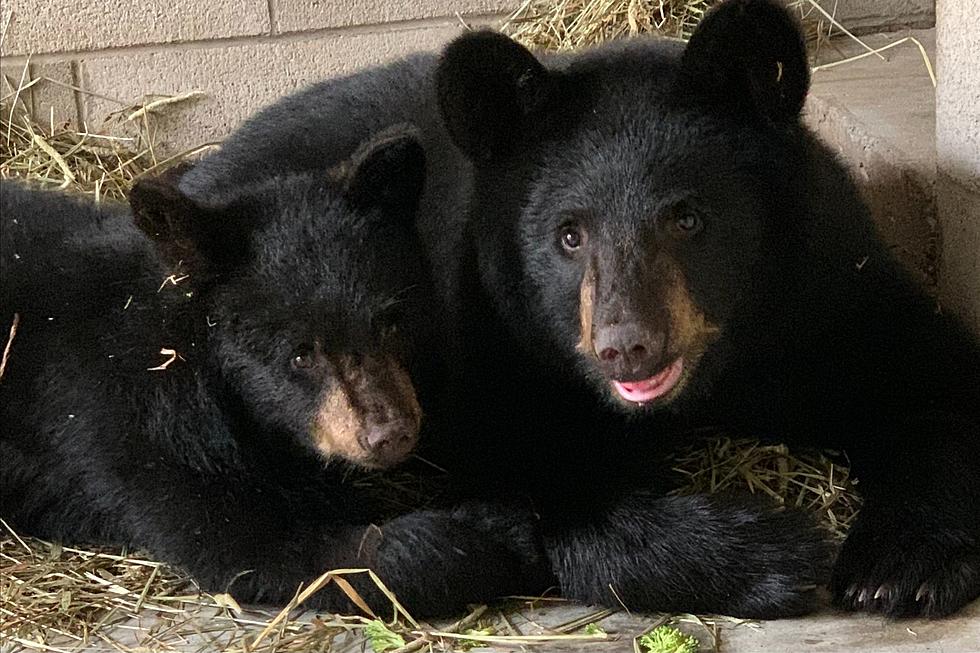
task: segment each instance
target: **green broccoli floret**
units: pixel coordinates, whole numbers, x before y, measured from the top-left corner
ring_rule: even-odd
[[[369,640],[372,650],[376,653],[382,653],[402,647],[406,645],[404,638],[400,635],[390,630],[385,623],[379,620],[374,620],[366,624],[364,632]]]
[[[639,637],[638,642],[644,653],[697,653],[700,648],[700,643],[695,637],[686,634],[676,628],[664,625],[657,628],[650,632]]]
[[[584,633],[588,635],[605,635],[606,633],[598,624],[594,623],[588,623],[584,628]]]

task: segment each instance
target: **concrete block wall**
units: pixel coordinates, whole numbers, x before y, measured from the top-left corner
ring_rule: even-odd
[[[939,277],[941,294],[945,305],[962,316],[980,336],[980,65],[980,3],[975,0],[937,0],[937,71],[936,105],[937,213],[942,235]]]
[[[3,0],[0,10],[0,25],[6,26],[0,50],[0,65],[5,81],[2,94],[6,96],[26,72],[26,79],[52,78],[34,85],[23,98],[38,118],[96,131],[127,131],[116,122],[104,123],[110,114],[141,102],[145,94],[173,95],[193,91],[204,92],[203,98],[170,107],[154,124],[163,153],[177,152],[222,138],[252,112],[280,96],[316,80],[382,62],[416,50],[436,49],[461,31],[464,24],[477,25],[494,22],[516,6],[516,0],[278,0],[145,0],[135,3],[124,0]]]

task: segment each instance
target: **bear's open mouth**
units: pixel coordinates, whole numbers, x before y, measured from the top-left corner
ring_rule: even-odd
[[[653,376],[642,380],[629,382],[613,380],[612,385],[621,397],[628,402],[641,404],[653,401],[664,396],[677,386],[684,369],[684,357],[679,357],[660,372]]]

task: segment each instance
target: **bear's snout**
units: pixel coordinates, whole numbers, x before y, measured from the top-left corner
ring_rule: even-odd
[[[345,357],[339,358],[332,368],[334,383],[322,400],[313,425],[314,446],[326,458],[339,457],[367,468],[387,468],[405,460],[417,444],[421,423],[421,411],[410,376],[399,363],[388,357]]]
[[[368,416],[359,434],[359,440],[362,447],[379,467],[390,467],[404,460],[413,450],[418,440],[418,423],[411,415],[392,415],[390,411],[386,410],[379,414]]]
[[[666,336],[662,331],[651,328],[637,321],[623,323],[618,323],[596,326],[593,344],[599,367],[608,378],[623,381],[630,381],[648,378],[658,371],[664,364]]]

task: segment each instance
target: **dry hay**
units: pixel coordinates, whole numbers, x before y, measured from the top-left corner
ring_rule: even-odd
[[[557,51],[571,50],[594,45],[613,39],[644,34],[654,34],[687,40],[705,12],[721,0],[524,0],[520,7],[509,16],[502,30],[530,48]],[[844,31],[831,12],[827,12],[814,0],[796,0],[787,4],[800,18],[813,52],[837,31]]]
[[[530,645],[561,641],[595,641],[609,638],[605,633],[571,633],[614,612],[604,609],[574,623],[541,633],[521,634],[504,614],[478,605],[458,621],[439,628],[415,620],[371,571],[359,569],[329,571],[298,592],[288,605],[279,610],[243,609],[230,595],[201,593],[192,579],[160,563],[124,552],[74,549],[19,535],[0,519],[0,641],[5,652],[26,651],[136,650],[225,651],[232,653],[284,653],[339,650],[414,651],[465,650],[479,644]],[[330,583],[336,583],[364,611],[364,615],[319,615],[302,611],[304,601]],[[373,615],[344,577],[365,572],[387,596],[393,607],[392,615]],[[532,598],[523,603],[539,602],[546,599]]]
[[[300,620],[297,607],[327,584],[335,582],[357,602],[364,603],[345,580],[346,575],[369,573],[398,609],[397,600],[372,573],[365,570],[337,570],[326,573],[305,588],[299,588],[292,602],[280,610],[242,609],[230,595],[202,593],[189,577],[150,559],[117,551],[75,549],[19,536],[4,522],[0,542],[0,634],[6,651],[148,650],[286,652],[327,650],[347,636],[346,643],[371,642],[393,632],[376,615],[320,617],[308,614]],[[403,608],[396,615],[400,639],[437,641],[441,638],[413,619]],[[472,619],[459,622],[459,629],[476,622]]]
[[[202,93],[194,92],[173,96],[149,95],[134,104],[115,100],[120,109],[106,117],[104,131],[127,132],[133,136],[112,135],[75,129],[69,123],[57,123],[52,112],[44,123],[34,115],[29,103],[34,87],[45,84],[63,86],[81,94],[86,91],[51,78],[43,76],[28,80],[29,65],[25,65],[21,77],[16,80],[5,76],[3,80],[4,95],[0,100],[0,178],[16,177],[29,180],[40,187],[65,189],[92,195],[98,200],[104,198],[121,199],[136,180],[145,175],[162,171],[186,157],[212,146],[208,144],[189,151],[166,157],[157,156],[154,117],[172,105],[201,97]]]
[[[851,477],[848,466],[837,462],[841,455],[834,452],[791,452],[785,445],[764,444],[754,440],[721,437],[705,441],[703,445],[694,447],[676,457],[674,470],[683,476],[683,486],[679,493],[712,493],[743,490],[767,496],[779,504],[811,512],[839,539],[843,539],[860,509],[860,498],[856,492],[857,481]]]
[[[0,122],[0,178],[15,177],[29,179],[41,186],[68,189],[101,197],[122,198],[132,182],[150,167],[146,150],[137,152],[128,138],[100,136],[72,130],[66,125],[51,124],[43,126],[32,120],[26,111],[18,111],[3,107]]]
[[[576,49],[594,45],[617,38],[649,33],[655,33],[678,38],[688,38],[706,11],[714,4],[713,0],[527,0],[510,16],[503,30],[517,40],[531,48],[559,51]]]

